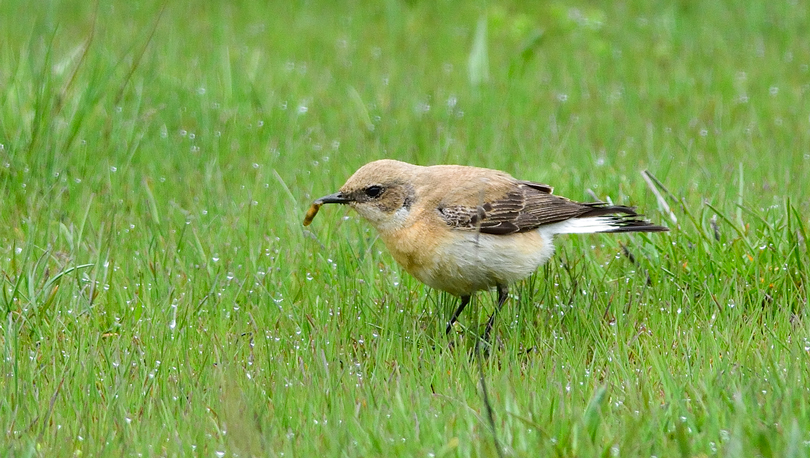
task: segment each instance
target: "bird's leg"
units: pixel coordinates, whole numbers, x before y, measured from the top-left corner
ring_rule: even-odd
[[[487,322],[483,338],[484,342],[488,343],[489,339],[490,333],[492,329],[496,315],[498,314],[506,300],[508,296],[508,286],[504,285],[497,285],[498,295],[498,303],[496,309],[489,318]]]
[[[470,302],[471,296],[467,295],[465,296],[461,296],[461,302],[457,309],[456,309],[447,325],[446,331],[446,335],[450,333],[453,325],[466,306]]]

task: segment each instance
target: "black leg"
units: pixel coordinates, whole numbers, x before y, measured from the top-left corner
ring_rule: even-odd
[[[497,285],[498,295],[498,303],[496,309],[489,318],[485,330],[483,340],[487,343],[489,342],[489,338],[494,322],[496,316],[499,312],[508,297],[508,286],[504,285]]]
[[[459,316],[470,301],[471,295],[461,296],[461,302],[460,304],[453,314],[447,326],[446,331],[446,335],[450,333],[453,325],[457,320]]]

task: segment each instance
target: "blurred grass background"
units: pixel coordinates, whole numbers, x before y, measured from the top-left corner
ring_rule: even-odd
[[[0,328],[0,440],[7,456],[400,456],[491,456],[495,453],[480,398],[475,367],[460,344],[451,352],[442,331],[456,299],[427,289],[400,271],[368,226],[340,208],[325,208],[307,231],[300,222],[311,199],[335,191],[358,166],[383,156],[421,164],[456,163],[503,169],[520,178],[550,183],[564,196],[638,205],[653,221],[669,224],[673,232],[658,236],[574,236],[560,239],[555,259],[515,290],[496,327],[497,347],[485,368],[501,446],[513,456],[807,456],[810,437],[807,300],[810,139],[810,13],[806,2],[420,2],[117,2],[0,1],[0,262],[3,279]],[[470,346],[493,302],[482,292],[461,321],[469,330],[449,338]],[[659,205],[641,170],[659,179],[677,222]]]

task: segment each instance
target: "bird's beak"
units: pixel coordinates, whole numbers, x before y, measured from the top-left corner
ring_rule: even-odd
[[[340,192],[338,192],[333,194],[322,197],[314,201],[314,204],[320,205],[321,204],[335,203],[338,204],[346,204],[352,202],[353,200],[345,196]]]
[[[306,214],[303,223],[304,226],[308,226],[312,221],[318,212],[319,209],[322,204],[332,203],[345,204],[355,201],[354,200],[345,196],[340,192],[338,192],[333,194],[325,196],[315,200]]]

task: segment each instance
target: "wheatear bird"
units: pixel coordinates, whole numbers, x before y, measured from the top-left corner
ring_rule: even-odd
[[[602,203],[580,203],[553,194],[551,186],[516,179],[504,172],[491,169],[454,165],[419,166],[394,160],[379,160],[364,165],[353,174],[338,192],[315,200],[303,224],[311,223],[321,204],[333,203],[349,205],[374,226],[393,257],[406,271],[428,286],[461,297],[461,303],[450,318],[446,330],[448,334],[474,292],[496,287],[499,295],[497,307],[487,322],[484,340],[488,339],[495,317],[508,296],[508,285],[529,276],[552,257],[554,235],[574,233],[658,232],[669,230],[642,220],[633,208]]]

